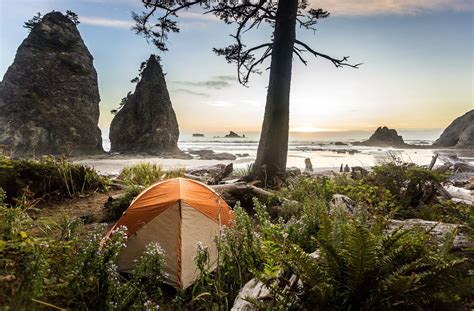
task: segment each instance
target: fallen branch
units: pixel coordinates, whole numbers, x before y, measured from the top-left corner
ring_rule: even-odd
[[[243,182],[237,182],[237,183],[214,185],[210,186],[229,204],[234,206],[237,202],[246,203],[248,200],[253,206],[252,199],[254,197],[258,198],[261,201],[267,202],[272,199],[276,199],[276,195],[272,192],[262,189],[250,184]]]

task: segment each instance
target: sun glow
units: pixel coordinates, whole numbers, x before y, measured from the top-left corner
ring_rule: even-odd
[[[310,133],[313,132],[329,132],[342,131],[339,129],[335,129],[321,128],[305,125],[303,126],[299,126],[290,128],[290,132]]]

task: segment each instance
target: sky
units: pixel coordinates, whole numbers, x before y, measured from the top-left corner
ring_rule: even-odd
[[[336,68],[327,61],[306,55],[307,67],[294,58],[291,87],[290,112],[290,131],[370,131],[383,124],[396,129],[427,129],[444,128],[455,118],[474,108],[474,0],[351,0],[310,0],[312,6],[321,7],[331,12],[331,16],[317,24],[317,32],[297,30],[297,37],[318,51],[337,57],[350,56],[351,62],[364,64],[358,69]],[[94,58],[94,65],[98,73],[101,115],[98,125],[104,129],[108,128],[113,116],[110,112],[135,85],[129,81],[136,76],[141,62],[147,59],[152,52],[160,55],[174,109],[182,132],[243,131],[259,131],[262,123],[268,80],[268,71],[252,76],[247,88],[236,82],[236,67],[212,52],[212,47],[223,47],[233,42],[229,34],[234,33],[235,27],[224,24],[211,16],[188,10],[179,16],[180,33],[170,35],[167,52],[162,54],[151,44],[130,30],[132,24],[131,11],[140,12],[144,9],[138,0],[0,0],[0,73],[2,77],[14,59],[17,48],[28,34],[22,24],[38,12],[44,14],[53,10],[64,12],[69,9],[77,13],[81,22],[78,27],[83,39]],[[247,33],[245,38],[249,44],[269,41],[272,31],[270,27],[262,27],[258,30]]]

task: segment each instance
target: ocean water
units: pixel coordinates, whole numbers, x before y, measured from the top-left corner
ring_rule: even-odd
[[[352,142],[368,139],[372,132],[366,131],[347,131],[343,132],[290,133],[287,166],[292,167],[304,168],[304,159],[310,158],[314,168],[321,170],[338,168],[342,165],[369,167],[387,161],[394,157],[420,165],[425,165],[429,164],[435,151],[445,155],[454,154],[470,162],[474,162],[474,151],[447,151],[428,149],[407,149],[352,146]],[[224,138],[226,132],[199,132],[205,135],[204,137],[193,137],[192,133],[183,132],[180,136],[178,147],[185,152],[194,149],[210,149],[217,153],[226,152],[237,155],[237,159],[233,162],[236,168],[244,168],[255,161],[257,151],[259,136],[258,132],[237,133],[241,135],[245,133],[245,138]],[[408,130],[399,132],[408,144],[431,145],[441,133],[443,129],[435,129],[431,130]],[[109,139],[104,139],[104,149],[110,149]],[[103,130],[103,138],[108,136],[107,131]],[[186,161],[182,161],[183,166],[187,165]]]

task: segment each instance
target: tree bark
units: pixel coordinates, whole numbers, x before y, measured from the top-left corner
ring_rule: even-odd
[[[269,85],[268,87],[264,118],[255,164],[254,164],[252,177],[263,181],[265,185],[271,185],[275,180],[285,172],[287,159],[289,127],[289,103],[292,63],[293,57],[293,49],[296,37],[295,30],[298,4],[298,0],[279,0],[276,16],[276,20],[272,50]]]

